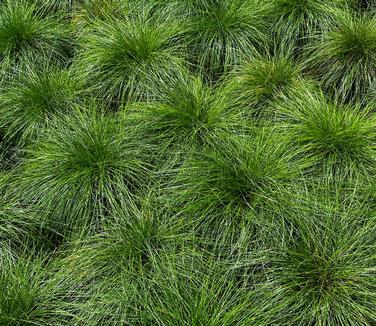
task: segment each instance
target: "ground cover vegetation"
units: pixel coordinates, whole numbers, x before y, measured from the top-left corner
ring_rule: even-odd
[[[0,326],[101,326],[267,326],[271,325],[376,326],[376,1],[367,0],[0,0]]]

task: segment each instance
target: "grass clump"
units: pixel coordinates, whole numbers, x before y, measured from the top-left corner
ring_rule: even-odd
[[[36,6],[24,0],[10,1],[8,0],[0,5],[0,60],[2,69],[27,66],[31,62],[47,62],[51,61],[60,62],[67,60],[71,46],[71,42],[68,30],[65,24],[58,18],[53,16],[43,17],[37,13]]]
[[[267,118],[271,118],[274,114],[275,103],[300,93],[301,89],[307,87],[310,83],[304,80],[301,74],[301,67],[290,59],[286,57],[278,57],[264,56],[245,61],[232,75],[229,84],[229,94],[233,106],[240,107],[243,111],[244,118],[250,118],[256,121]]]
[[[148,150],[146,145],[141,143],[134,138],[131,131],[124,128],[115,117],[107,117],[87,107],[88,112],[77,112],[61,120],[43,134],[42,139],[32,148],[28,152],[27,158],[23,163],[16,181],[16,188],[23,189],[28,193],[23,199],[27,204],[32,205],[42,212],[43,223],[64,234],[76,226],[97,228],[98,224],[98,219],[116,204],[120,202],[131,205],[136,199],[136,195],[139,188],[148,178],[150,169],[147,156]]]
[[[18,253],[12,251],[6,246],[2,245],[0,251],[0,285],[2,290],[0,294],[0,325],[14,326],[35,325],[61,325],[68,319],[58,309],[58,289],[54,279],[50,277],[47,259],[39,257],[34,257],[31,252],[24,250]]]
[[[157,271],[152,281],[151,291],[147,296],[146,311],[152,325],[197,325],[219,326],[242,325],[251,325],[255,321],[251,310],[252,304],[250,297],[250,291],[242,287],[238,287],[236,273],[223,262],[202,256],[193,263],[187,262],[181,266],[171,260],[166,267]]]
[[[293,154],[290,154],[285,141],[282,137],[264,130],[252,137],[237,137],[231,141],[225,142],[196,155],[186,162],[181,169],[177,177],[177,188],[174,195],[180,200],[184,200],[185,211],[190,213],[201,223],[205,226],[210,225],[211,221],[223,222],[247,218],[257,211],[275,206],[284,203],[289,197],[288,185],[295,181],[298,176],[299,170],[294,161]]]
[[[154,264],[158,264],[159,257],[168,254],[172,256],[178,254],[184,247],[188,248],[194,237],[184,223],[177,218],[147,205],[143,204],[139,207],[133,204],[132,209],[117,207],[107,219],[103,226],[102,232],[80,241],[80,248],[76,250],[69,260],[78,269],[82,269],[80,275],[85,275],[84,280],[91,282],[93,278],[107,282],[107,278],[117,277],[121,274],[131,277],[136,277],[141,274],[153,273]]]
[[[80,272],[74,274],[76,282],[81,285],[73,303],[77,320],[85,320],[88,324],[113,325],[120,324],[125,320],[134,323],[149,319],[145,313],[144,304],[142,297],[149,292],[148,286],[152,286],[155,273],[161,269],[169,259],[178,260],[189,259],[194,254],[193,237],[185,227],[184,222],[158,210],[145,203],[140,208],[136,208],[129,213],[119,207],[105,225],[103,232],[83,240],[79,248],[73,251],[64,262],[68,267]],[[84,288],[85,296],[81,295]]]
[[[180,24],[172,21],[171,14],[152,16],[145,8],[138,16],[125,19],[112,20],[111,24],[107,22],[94,22],[92,28],[82,42],[83,50],[77,64],[77,69],[79,74],[86,77],[95,94],[108,103],[116,106],[131,101],[149,98],[157,82],[173,80],[177,76],[181,76],[184,70],[183,62],[179,55],[179,41],[178,37],[182,30]]]
[[[280,112],[284,112],[292,124],[288,127],[291,133],[291,138],[296,144],[296,148],[305,153],[304,155],[307,160],[307,165],[326,172],[344,176],[353,174],[374,175],[373,167],[375,158],[374,146],[375,138],[375,120],[371,107],[363,108],[359,105],[344,105],[336,103],[326,99],[322,94],[318,94],[306,92],[301,98],[296,98],[280,108]]]
[[[313,74],[316,75],[322,85],[333,94],[344,100],[350,101],[362,99],[370,86],[375,83],[376,69],[376,19],[372,16],[343,14],[337,18],[337,22],[332,24],[329,30],[319,37],[317,41],[312,47],[312,54],[308,60],[312,68]]]
[[[301,48],[306,46],[309,43],[316,32],[325,29],[332,19],[333,20],[335,11],[345,7],[345,1],[341,0],[336,0],[329,2],[322,0],[275,0],[270,7],[270,11],[269,15],[271,19],[272,25],[271,29],[280,50],[288,51],[292,51],[296,54],[301,54]]]
[[[269,42],[266,27],[266,22],[264,18],[265,6],[258,1],[249,0],[245,1],[231,0],[217,1],[219,0],[205,0],[201,1],[177,1],[177,6],[183,7],[183,12],[187,19],[187,30],[184,36],[184,41],[189,51],[189,56],[190,61],[198,71],[202,73],[208,80],[215,80],[222,75],[240,63],[242,58],[255,55],[257,51],[265,48],[265,43]]]
[[[235,110],[230,108],[229,101],[226,91],[221,88],[217,89],[210,88],[199,78],[192,77],[179,80],[174,83],[167,83],[158,90],[156,100],[145,103],[137,103],[125,109],[124,114],[129,124],[143,124],[144,137],[148,138],[159,146],[161,154],[165,154],[162,159],[176,152],[186,154],[190,151],[212,145],[230,134],[238,133],[247,129],[246,123],[242,121],[240,114]]]
[[[42,130],[49,126],[56,117],[60,117],[69,114],[80,102],[80,84],[69,70],[51,67],[44,68],[28,68],[17,78],[12,79],[6,86],[0,97],[1,108],[0,123],[0,128],[5,131],[5,138],[16,140],[22,143],[34,140],[40,135]]]
[[[265,265],[263,281],[259,283],[254,300],[256,306],[255,310],[261,324],[285,325],[289,323],[299,325],[315,324],[328,325],[370,325],[374,323],[376,316],[373,310],[376,298],[374,294],[376,285],[374,276],[375,258],[372,249],[375,243],[375,232],[370,211],[367,207],[350,199],[346,202],[326,199],[323,203],[312,198],[294,212],[297,230],[289,235],[282,235],[280,244],[263,252]],[[279,232],[273,232],[274,236]]]

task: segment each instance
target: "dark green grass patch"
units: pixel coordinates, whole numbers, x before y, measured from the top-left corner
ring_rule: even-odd
[[[275,115],[275,107],[277,102],[292,98],[300,94],[305,89],[313,88],[314,84],[310,81],[305,79],[301,74],[302,67],[294,62],[289,56],[272,56],[261,56],[244,62],[231,75],[228,88],[231,105],[239,110],[243,111],[243,118],[256,121],[273,119]]]
[[[163,160],[176,154],[186,157],[188,153],[220,142],[230,135],[243,133],[249,131],[251,125],[244,121],[240,111],[232,107],[226,90],[222,88],[214,89],[209,87],[199,78],[191,77],[160,85],[160,89],[156,91],[156,97],[154,101],[133,104],[125,108],[124,113],[125,120],[132,125],[143,125],[142,131],[144,138],[150,142],[154,142],[158,147]]]
[[[289,235],[285,234],[277,247],[271,248],[262,253],[264,265],[264,279],[256,286],[255,309],[259,315],[261,324],[284,325],[288,323],[299,325],[313,324],[330,325],[372,325],[375,321],[375,314],[373,310],[375,303],[375,256],[372,249],[375,242],[375,233],[372,213],[363,205],[350,200],[346,202],[328,200],[318,201],[311,198],[307,205],[301,206],[295,214],[296,232]]]
[[[215,80],[223,74],[227,72],[240,63],[241,59],[247,56],[253,56],[258,50],[265,49],[269,41],[264,17],[265,11],[265,5],[258,1],[248,0],[244,1],[232,0],[205,0],[201,1],[175,1],[177,8],[181,7],[182,14],[186,20],[187,29],[183,36],[183,40],[187,46],[188,54],[191,63],[209,80]]]
[[[213,221],[225,221],[229,219],[250,218],[254,212],[263,209],[267,210],[276,205],[285,204],[284,200],[289,200],[289,184],[299,179],[299,167],[282,136],[264,131],[252,137],[237,137],[216,146],[194,156],[182,166],[176,180],[177,185],[171,198],[177,197],[178,201],[183,200],[184,210],[192,215],[206,227]]]

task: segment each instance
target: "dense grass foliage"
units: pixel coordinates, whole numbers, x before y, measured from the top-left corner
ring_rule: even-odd
[[[17,78],[15,78],[4,87],[0,101],[3,108],[2,112],[0,125],[5,131],[5,136],[11,139],[18,138],[18,140],[23,142],[33,140],[39,136],[43,128],[47,127],[52,121],[55,116],[60,117],[72,111],[80,102],[80,80],[76,81],[74,76],[68,70],[51,67],[28,69]]]
[[[376,187],[376,4],[369,0],[35,0],[0,0],[0,326],[118,326],[296,326],[371,326],[376,324]]]
[[[54,126],[48,129],[34,147],[27,148],[27,154],[20,167],[22,172],[15,180],[15,186],[29,194],[21,202],[31,203],[42,211],[42,220],[47,219],[47,223],[52,223],[54,229],[63,232],[71,227],[96,225],[98,218],[120,202],[132,206],[137,197],[141,185],[148,182],[150,171],[150,163],[147,154],[150,150],[146,144],[140,142],[114,117],[108,117],[96,112],[94,107],[61,118],[55,122]]]
[[[268,36],[266,32],[265,8],[260,1],[214,0],[190,1],[176,1],[176,5],[185,17],[188,17],[186,30],[183,39],[188,48],[188,57],[193,65],[198,68],[201,73],[210,80],[218,78],[224,73],[240,62],[241,58],[245,56],[254,54],[258,49],[262,49],[268,41]]]
[[[329,29],[319,36],[320,40],[313,45],[312,56],[308,59],[312,64],[312,69],[319,77],[323,87],[331,89],[338,96],[346,100],[353,99],[360,100],[370,86],[375,83],[376,51],[376,18],[372,15],[357,15],[345,13],[337,18],[337,20]]]
[[[314,88],[314,84],[302,76],[302,67],[287,57],[283,56],[279,57],[268,56],[256,57],[242,63],[242,65],[231,74],[228,84],[229,95],[231,106],[240,108],[242,113],[247,120],[259,122],[263,120],[269,120],[274,118],[275,114],[275,103],[286,100],[291,96],[292,98],[304,89]]]
[[[51,61],[63,62],[68,60],[68,56],[72,46],[67,25],[63,21],[62,16],[53,16],[43,17],[35,5],[26,1],[10,1],[4,1],[0,6],[0,61],[2,68],[2,72],[5,73],[4,69],[9,67],[18,70],[26,66],[32,62],[46,62]]]
[[[131,101],[151,97],[153,88],[151,84],[161,80],[168,81],[183,73],[183,62],[179,54],[179,42],[178,35],[183,31],[179,23],[171,21],[172,17],[156,17],[147,11],[140,14],[135,17],[131,16],[126,19],[118,19],[110,22],[103,22],[93,23],[92,29],[83,36],[82,44],[83,48],[77,64],[77,73],[85,76],[88,80],[88,84],[106,103],[118,105]]]
[[[290,135],[290,139],[294,141],[298,151],[304,150],[306,161],[311,160],[310,165],[315,168],[319,167],[323,167],[326,172],[333,173],[339,173],[343,176],[350,174],[356,171],[356,175],[367,174],[365,175],[374,174],[375,147],[374,149],[375,137],[374,131],[376,124],[375,118],[372,114],[372,106],[364,108],[359,105],[342,105],[328,100],[321,94],[305,92],[305,96],[296,97],[292,100],[285,101],[281,105],[277,105],[280,113],[286,118],[290,120],[289,131]]]

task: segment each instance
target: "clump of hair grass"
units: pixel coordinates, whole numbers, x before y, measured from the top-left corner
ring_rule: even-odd
[[[301,67],[286,56],[261,56],[244,62],[239,68],[234,71],[230,78],[228,90],[231,100],[232,106],[240,108],[243,112],[244,118],[257,121],[271,118],[275,115],[274,108],[276,102],[285,100],[287,98],[293,98],[296,94],[300,94],[301,90],[305,88],[313,87],[313,83],[303,78],[301,74]]]
[[[357,203],[352,200],[345,202],[326,198],[325,202],[319,202],[311,197],[293,213],[296,229],[293,233],[287,230],[280,240],[280,245],[264,250],[260,255],[264,274],[260,273],[260,279],[255,289],[254,305],[256,319],[262,324],[284,325],[291,324],[353,325],[358,324],[370,325],[375,322],[376,316],[373,309],[376,298],[374,294],[376,285],[374,276],[375,258],[372,249],[375,244],[375,227],[366,204]],[[272,231],[274,236],[281,232]]]
[[[59,288],[62,284],[57,284],[50,271],[47,259],[34,254],[29,250],[23,249],[18,252],[13,251],[6,245],[0,244],[0,285],[2,290],[0,294],[0,325],[22,326],[27,325],[60,325],[69,322],[69,318],[60,310],[63,306],[59,299]]]
[[[267,32],[266,20],[264,18],[265,6],[258,1],[249,1],[227,0],[222,1],[214,0],[206,0],[202,1],[177,1],[175,5],[182,7],[181,10],[187,20],[187,30],[184,34],[183,39],[189,52],[188,57],[197,72],[201,72],[204,77],[208,80],[214,81],[240,63],[242,58],[252,56],[259,51],[265,49],[265,44],[269,43]]]
[[[318,32],[323,31],[331,22],[339,10],[346,8],[345,0],[336,0],[329,2],[322,0],[277,0],[272,2],[270,9],[269,16],[271,20],[271,30],[276,41],[277,48],[281,51],[292,52],[297,55],[300,55],[303,48],[312,41],[313,36]]]
[[[376,17],[367,15],[350,15],[348,12],[338,16],[336,22],[331,24],[330,28],[317,38],[316,42],[312,44],[310,55],[307,61],[311,68],[312,72],[318,79],[325,89],[335,96],[347,101],[362,100],[370,86],[375,83],[376,69]]]
[[[238,221],[243,218],[247,219],[257,212],[263,210],[267,211],[279,205],[285,204],[289,199],[289,185],[299,179],[299,166],[295,163],[294,154],[288,148],[286,140],[283,135],[264,130],[249,137],[237,136],[199,153],[191,158],[181,167],[176,180],[177,185],[171,197],[176,199],[185,207],[184,211],[205,228],[212,223],[226,223],[230,220]]]
[[[248,127],[237,110],[230,108],[229,99],[226,92],[223,88],[214,89],[205,84],[200,78],[190,77],[160,85],[160,89],[156,91],[156,97],[154,101],[133,104],[125,108],[124,112],[125,120],[132,125],[139,124],[143,125],[142,131],[146,140],[153,142],[159,147],[163,161],[169,155],[177,153],[185,155],[193,150],[213,145],[230,135],[247,131]]]
[[[28,194],[23,198],[23,202],[34,207],[41,212],[41,224],[49,227],[52,232],[67,234],[79,230],[84,227],[97,228],[99,219],[110,211],[119,202],[131,205],[136,201],[137,193],[150,176],[150,167],[148,153],[148,145],[137,140],[133,135],[131,130],[126,130],[116,117],[102,115],[96,106],[88,106],[83,110],[74,113],[58,121],[45,132],[36,145],[28,150],[27,157],[23,162],[15,182],[17,191],[24,191]]]
[[[371,107],[364,108],[360,104],[346,105],[330,101],[321,93],[304,92],[304,96],[298,97],[284,104],[278,109],[291,123],[288,127],[290,134],[290,139],[296,144],[296,148],[303,153],[308,165],[316,171],[334,173],[339,176],[349,176],[354,174],[373,175],[374,171],[375,149],[374,149],[376,121]]]
[[[134,206],[132,210],[118,207],[107,220],[102,232],[80,241],[78,248],[74,249],[63,261],[67,269],[75,269],[75,284],[80,283],[80,288],[73,291],[74,295],[73,307],[75,307],[77,320],[83,319],[93,324],[110,325],[119,324],[123,320],[136,322],[144,319],[144,309],[140,309],[144,304],[142,297],[149,292],[148,287],[153,285],[154,276],[170,259],[179,261],[192,258],[195,254],[195,247],[194,236],[187,226],[184,220],[157,209],[156,210],[154,197],[151,201],[146,200],[138,207]]]
[[[8,68],[15,68],[20,69],[32,63],[48,62],[52,61],[61,63],[67,61],[72,44],[67,27],[61,19],[55,16],[42,17],[37,11],[36,6],[25,0],[12,1],[8,0],[0,5],[0,61],[3,72]]]
[[[17,77],[13,78],[6,86],[0,97],[1,108],[0,123],[0,128],[4,130],[6,138],[22,143],[33,141],[39,137],[43,130],[49,126],[56,117],[60,117],[70,113],[79,105],[82,100],[80,97],[81,89],[80,81],[68,70],[50,66],[43,68],[28,68]]]
[[[97,96],[108,103],[117,106],[128,102],[146,99],[150,97],[157,82],[174,80],[178,76],[184,74],[184,65],[180,55],[178,35],[182,32],[181,24],[173,20],[170,12],[163,15],[151,15],[146,7],[136,17],[132,16],[126,19],[119,19],[111,20],[111,23],[98,21],[93,23],[92,27],[82,42],[83,49],[77,63],[77,73],[86,77],[90,86]]]
[[[251,325],[254,321],[254,316],[251,308],[253,304],[250,298],[250,291],[238,284],[236,271],[223,261],[219,261],[201,254],[195,261],[186,261],[182,266],[170,259],[165,266],[157,271],[151,282],[150,290],[142,301],[146,301],[145,308],[149,323],[156,325],[198,325],[219,326],[242,325]]]

